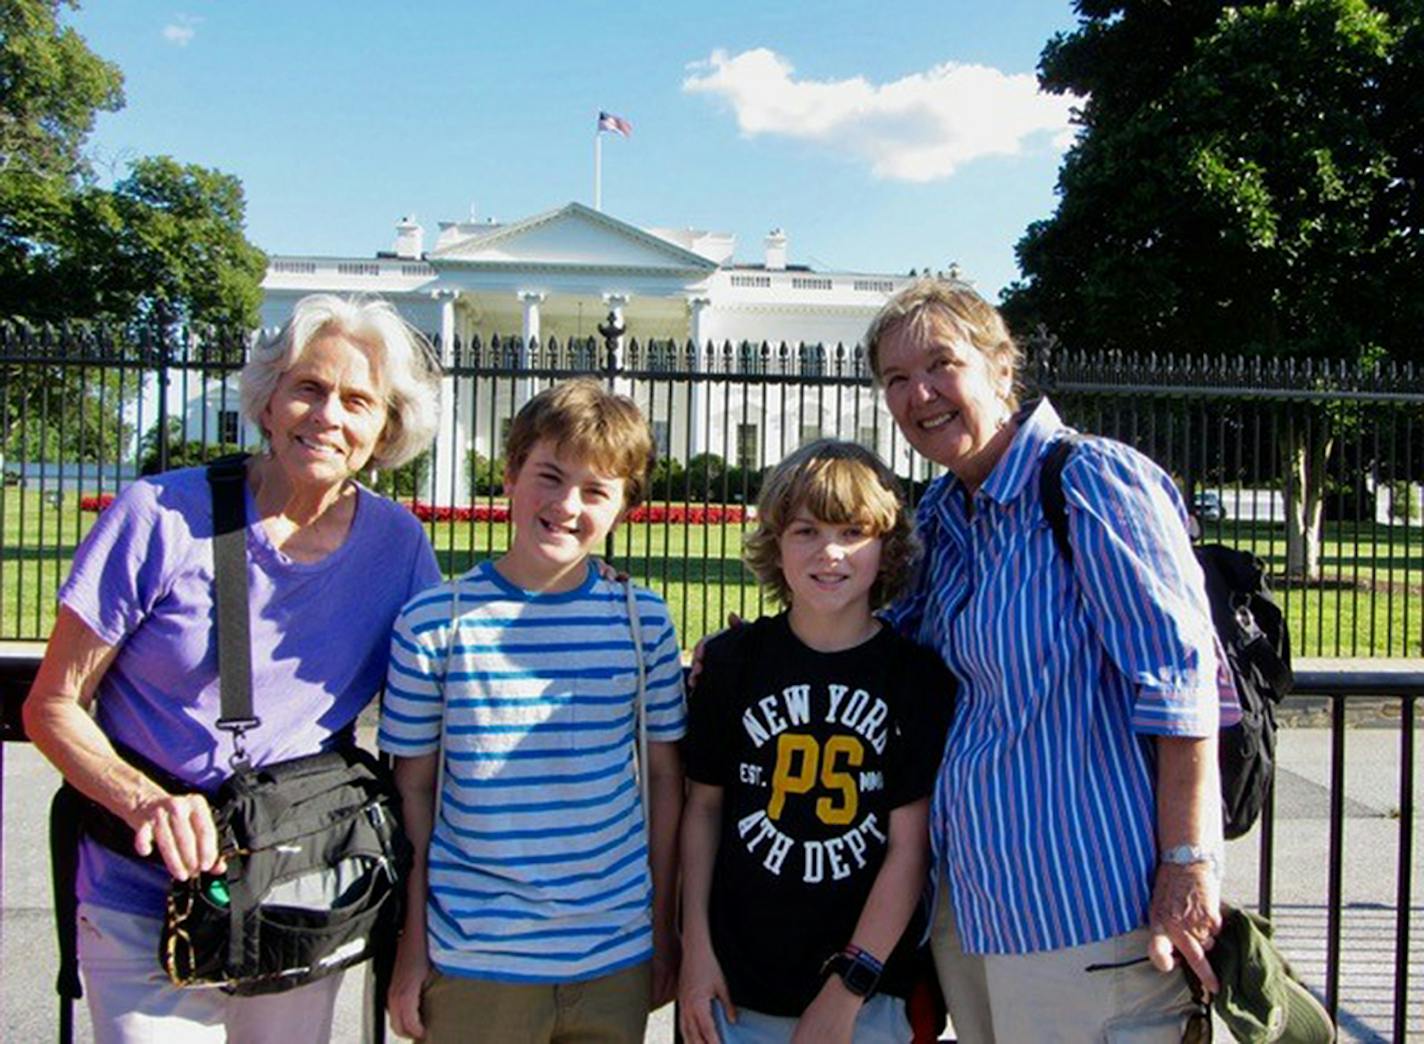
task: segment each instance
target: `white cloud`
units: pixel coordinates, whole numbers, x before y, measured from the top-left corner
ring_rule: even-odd
[[[178,47],[186,47],[195,37],[201,19],[190,15],[178,14],[174,21],[164,26],[161,32],[162,37],[168,42]]]
[[[875,177],[921,183],[951,176],[963,164],[988,155],[1016,155],[1038,143],[1060,151],[1071,142],[1070,109],[1076,99],[1040,93],[1033,74],[1007,74],[988,66],[948,62],[892,82],[876,85],[861,77],[831,81],[795,79],[791,62],[769,49],[759,48],[732,55],[717,49],[704,61],[692,63],[682,90],[720,97],[732,107],[743,135],[778,135],[817,143],[868,162]]]

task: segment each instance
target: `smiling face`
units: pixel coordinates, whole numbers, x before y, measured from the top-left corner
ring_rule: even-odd
[[[925,457],[948,468],[974,488],[987,477],[1009,440],[1002,436],[1011,415],[1010,400],[1012,377],[1006,365],[996,367],[947,321],[935,319],[920,333],[904,322],[882,337],[879,349],[879,375],[887,407],[912,447]]]
[[[792,618],[806,615],[839,616],[848,612],[870,616],[870,591],[879,575],[882,539],[863,524],[856,522],[831,523],[818,519],[802,507],[794,515],[778,539],[780,569],[790,593]]]
[[[620,519],[624,508],[625,478],[605,472],[573,453],[561,454],[552,439],[536,441],[517,472],[506,472],[505,486],[515,533],[509,552],[497,563],[501,573],[513,583],[528,590],[555,591],[572,590],[583,580],[586,557],[595,551]]]
[[[282,375],[261,416],[273,457],[295,487],[335,486],[364,468],[378,443],[388,417],[380,374],[367,347],[337,333],[323,333],[313,338],[295,364]]]

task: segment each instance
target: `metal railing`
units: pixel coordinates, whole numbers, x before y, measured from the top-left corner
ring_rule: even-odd
[[[1251,549],[1264,559],[1286,613],[1297,655],[1361,657],[1424,656],[1424,376],[1411,367],[1068,354],[1039,347],[1022,371],[1028,394],[1047,392],[1069,424],[1128,442],[1157,460],[1177,480],[1209,539]],[[500,491],[502,444],[508,420],[531,393],[576,373],[594,373],[639,399],[654,429],[661,458],[651,486],[654,506],[622,526],[608,553],[668,600],[685,647],[719,626],[728,611],[757,614],[765,602],[738,557],[748,515],[766,469],[810,437],[847,437],[875,448],[905,480],[914,500],[937,470],[908,447],[871,383],[857,346],[754,344],[694,345],[620,338],[535,342],[496,337],[454,341],[443,349],[446,374],[443,434],[418,462],[372,481],[422,514],[445,571],[451,575],[504,548],[510,536]],[[54,595],[98,507],[142,472],[193,463],[229,446],[254,446],[256,432],[238,416],[237,372],[245,358],[247,335],[185,331],[169,337],[120,336],[90,328],[31,330],[0,324],[0,412],[7,483],[0,490],[0,638],[41,638],[52,620]],[[1319,504],[1320,518],[1301,517],[1303,504]]]
[[[1255,899],[1245,903],[1282,924],[1299,919],[1299,911],[1324,910],[1323,940],[1312,921],[1282,944],[1312,988],[1318,990],[1330,1015],[1357,1039],[1402,1041],[1424,1032],[1424,1012],[1418,976],[1411,976],[1411,960],[1417,957],[1410,932],[1420,921],[1421,908],[1414,905],[1415,817],[1417,703],[1424,694],[1424,670],[1418,665],[1380,664],[1364,671],[1302,667],[1296,671],[1296,690],[1284,705],[1286,709],[1325,700],[1329,749],[1328,822],[1324,879],[1316,902],[1301,888],[1314,888],[1317,882],[1295,879],[1287,882],[1295,897],[1290,905],[1278,903],[1280,860],[1309,861],[1312,856],[1282,835],[1275,794],[1253,835],[1229,845],[1228,859],[1235,861],[1246,846],[1259,861]],[[1393,902],[1363,904],[1393,919],[1388,943],[1376,938],[1377,952],[1354,953],[1345,932],[1345,918],[1362,906],[1346,899],[1351,887],[1367,884],[1378,891],[1379,880],[1352,880],[1347,873],[1348,829],[1361,829],[1366,821],[1346,812],[1352,802],[1347,790],[1349,737],[1365,734],[1346,725],[1353,712],[1382,705],[1392,714],[1397,707],[1397,806],[1393,811]],[[0,748],[0,781],[2,777],[5,743],[25,740],[18,710],[37,668],[40,649],[0,647],[0,699],[4,699]],[[1347,965],[1364,964],[1371,970],[1392,959],[1388,1000],[1376,996],[1378,990],[1346,972]],[[0,857],[6,840],[0,788]],[[34,794],[30,800],[48,801],[49,794]],[[1366,873],[1388,872],[1367,868]]]

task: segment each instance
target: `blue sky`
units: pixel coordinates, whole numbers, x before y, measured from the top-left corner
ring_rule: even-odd
[[[395,220],[410,212],[427,228],[427,249],[439,220],[525,217],[575,200],[591,203],[594,118],[604,108],[632,122],[632,139],[604,136],[603,209],[639,226],[690,226],[736,233],[739,259],[760,261],[764,233],[778,225],[789,234],[791,261],[826,269],[897,272],[957,262],[991,296],[1017,275],[1012,249],[1027,224],[1052,212],[1055,175],[1068,137],[1066,100],[1039,96],[1030,79],[1045,40],[1075,23],[1068,0],[773,3],[521,3],[241,2],[91,2],[67,20],[126,75],[127,107],[100,119],[91,144],[101,178],[117,177],[135,156],[163,153],[237,174],[247,189],[249,238],[271,253],[366,254],[391,247]]]

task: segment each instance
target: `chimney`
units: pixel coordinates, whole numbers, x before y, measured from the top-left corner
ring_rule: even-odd
[[[765,237],[765,269],[769,271],[785,271],[787,263],[787,235],[779,228],[775,228]]]
[[[394,251],[397,258],[410,259],[419,259],[423,252],[423,228],[410,216],[401,219],[396,226],[396,237]]]

